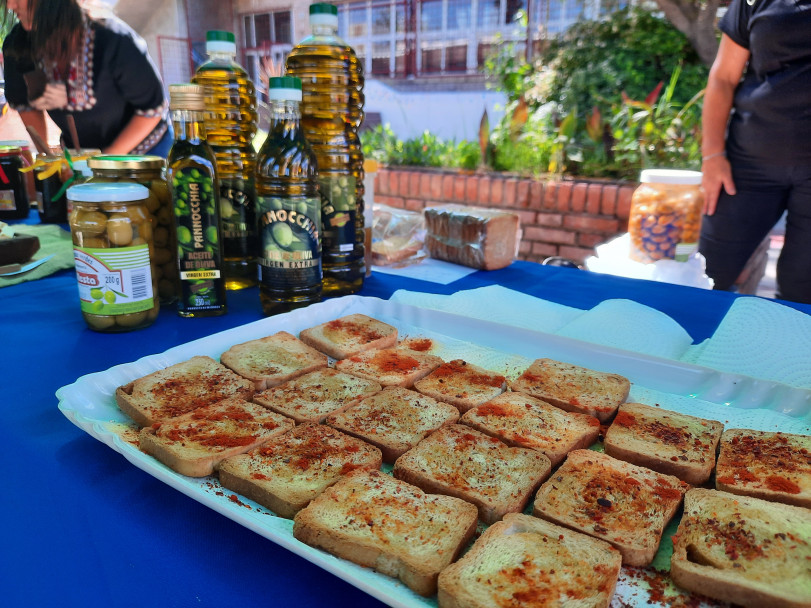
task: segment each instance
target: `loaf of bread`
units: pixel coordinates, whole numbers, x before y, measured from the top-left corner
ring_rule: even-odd
[[[493,524],[507,513],[521,512],[532,494],[549,474],[551,467],[549,459],[538,451],[508,446],[499,440],[463,425],[451,424],[440,428],[396,460],[393,470],[394,476],[419,487],[427,492],[455,496],[477,505],[480,519],[487,524]]]
[[[697,487],[687,492],[684,502],[684,514],[673,538],[673,554],[671,560],[671,575],[676,584],[688,590],[716,599],[747,607],[776,608],[811,608],[811,510]]]
[[[477,523],[477,510],[474,505],[453,497],[427,494],[418,488],[378,471],[357,470],[344,477],[295,515],[293,534],[298,540],[400,580],[416,593],[427,597],[437,592],[437,579],[440,571],[453,561],[475,532]]]
[[[438,580],[438,604],[440,608],[478,608],[536,606],[564,608],[607,608],[611,602],[621,566],[621,554],[608,543],[524,514],[507,514],[503,520],[489,527],[462,558],[442,571]]]
[[[426,230],[425,245],[431,257],[479,269],[490,270],[503,268],[509,265],[515,258],[520,237],[519,217],[513,213],[483,208],[449,204],[425,209]]]

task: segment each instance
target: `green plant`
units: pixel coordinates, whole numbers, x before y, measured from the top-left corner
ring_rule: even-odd
[[[445,141],[426,131],[416,138],[403,141],[397,138],[389,125],[379,125],[373,129],[364,132],[361,136],[364,157],[371,158],[390,165],[396,165],[474,169],[480,164],[480,154],[477,146],[474,142],[462,141]]]

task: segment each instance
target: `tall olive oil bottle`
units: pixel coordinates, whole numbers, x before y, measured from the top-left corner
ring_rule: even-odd
[[[214,151],[220,183],[219,200],[223,237],[224,269],[227,289],[239,289],[256,285],[256,251],[257,247],[254,176],[255,158],[253,139],[256,133],[257,111],[255,88],[246,71],[235,61],[236,47],[234,33],[225,31],[208,31],[206,39],[207,61],[200,66],[193,78],[193,82],[204,86],[206,91],[206,108],[205,119],[208,142]]]
[[[268,136],[258,155],[256,176],[258,228],[260,250],[258,267],[260,298],[264,314],[269,315],[284,312],[320,301],[322,296],[321,231],[321,203],[318,193],[318,170],[315,156],[302,131],[299,105],[302,98],[302,84],[300,79],[291,77],[275,77],[269,79],[269,101],[271,109],[271,120]]]
[[[220,315],[226,312],[226,292],[221,249],[220,217],[217,196],[219,188],[214,153],[207,143],[203,115],[205,100],[203,87],[194,83],[169,86],[170,103],[175,139],[168,157],[168,175],[177,229],[179,280],[180,280],[178,314],[184,317],[196,317]]]
[[[363,69],[353,49],[338,37],[337,8],[332,4],[319,3],[311,5],[309,10],[312,35],[306,38],[291,51],[286,64],[288,75],[301,78],[303,85],[302,125],[306,139],[312,146],[318,162],[322,215],[324,295],[331,296],[355,293],[361,289],[365,277],[363,199],[363,159],[358,132],[363,116]]]

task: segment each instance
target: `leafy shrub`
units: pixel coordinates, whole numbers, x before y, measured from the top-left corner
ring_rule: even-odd
[[[362,133],[361,140],[364,157],[373,158],[381,162],[392,165],[459,168],[473,170],[480,164],[480,150],[474,142],[463,141],[459,142],[453,141],[446,142],[427,131],[416,138],[403,141],[397,138],[389,125],[381,125]]]

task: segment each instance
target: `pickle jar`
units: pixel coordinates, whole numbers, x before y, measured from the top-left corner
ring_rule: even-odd
[[[685,261],[697,251],[704,205],[703,193],[700,187],[702,174],[695,171],[659,169],[642,170],[640,177],[640,184],[632,196],[628,230],[631,244],[630,257],[636,261],[650,263],[663,259]]]
[[[177,252],[175,218],[170,192],[165,176],[165,161],[162,157],[150,155],[143,156],[131,155],[101,155],[88,159],[87,163],[93,174],[88,183],[128,182],[141,184],[149,189],[148,208],[155,218],[154,235],[154,255],[157,267],[159,297],[162,304],[169,304],[177,299],[178,279]]]
[[[142,328],[152,324],[159,312],[158,283],[158,267],[154,255],[154,233],[155,219],[148,207],[149,190],[143,184],[125,183],[83,184],[70,187],[66,194],[72,205],[69,221],[74,247],[74,259],[82,314],[90,329],[102,332],[122,332]]]

